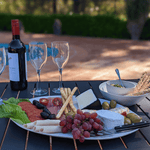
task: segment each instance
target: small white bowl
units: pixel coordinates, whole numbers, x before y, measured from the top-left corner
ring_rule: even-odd
[[[114,94],[123,95],[127,94],[131,91],[133,91],[136,85],[132,82],[128,81],[122,81],[124,86],[126,87],[121,87],[123,88],[114,86],[111,84],[116,84],[120,85],[120,81],[118,80],[110,80],[106,82],[106,87],[108,92]]]
[[[150,94],[147,93],[142,95],[136,96],[129,96],[121,95],[113,94],[108,92],[106,86],[106,82],[103,82],[103,83],[99,85],[99,87],[100,91],[105,99],[111,101],[111,100],[115,100],[116,102],[125,106],[131,106],[136,104],[141,101],[147,96]],[[133,83],[136,85],[138,83],[132,82]]]

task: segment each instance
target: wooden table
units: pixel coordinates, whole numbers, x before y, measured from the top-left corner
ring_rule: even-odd
[[[10,120],[10,119],[3,118],[1,119],[0,120],[0,150],[36,150],[47,150],[51,149],[56,150],[63,150],[78,149],[85,150],[83,149],[90,150],[97,150],[101,149],[108,150],[123,150],[127,149],[132,150],[150,150],[150,127],[143,128],[136,132],[121,138],[114,139],[110,140],[104,140],[98,141],[100,140],[91,141],[87,140],[83,143],[80,143],[77,139],[76,142],[72,139],[68,139],[52,137],[42,135],[29,132],[19,127],[11,121]],[[66,81],[68,82],[63,82],[63,86],[66,87],[70,87],[72,90],[75,86],[79,87],[75,94],[76,95],[77,95],[91,88],[92,88],[96,96],[100,98],[103,98],[99,90],[99,84],[100,84],[105,81]],[[11,97],[20,98],[30,98],[34,97],[30,94],[30,91],[34,89],[35,85],[35,83],[28,83],[28,87],[26,90],[22,91],[12,91],[10,88],[10,84],[8,83],[0,83],[1,95],[2,98],[7,98]],[[136,105],[128,108],[135,112],[143,118],[143,120],[150,120],[150,101],[147,97],[143,101]],[[48,92],[49,91],[47,95],[57,95],[51,91],[54,87],[58,87],[58,82],[42,82],[41,87],[47,88]],[[131,80],[136,82],[139,80]]]

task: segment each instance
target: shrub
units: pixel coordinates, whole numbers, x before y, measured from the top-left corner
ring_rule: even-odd
[[[53,25],[54,21],[56,18],[61,20],[62,24],[62,34],[65,35],[86,36],[94,37],[113,38],[130,39],[130,35],[127,30],[126,26],[127,22],[119,19],[111,15],[100,15],[96,16],[82,15],[59,15],[61,14],[49,15],[40,16],[30,15],[20,15],[4,14],[0,14],[1,21],[0,26],[0,30],[3,31],[11,31],[11,19],[18,19],[23,23],[25,30],[25,32],[36,33],[48,33],[52,34],[53,32]],[[148,35],[148,32],[144,33]],[[144,34],[142,37],[146,37]]]

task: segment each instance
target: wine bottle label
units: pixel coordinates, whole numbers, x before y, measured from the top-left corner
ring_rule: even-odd
[[[18,53],[8,53],[8,57],[9,67],[9,79],[12,81],[20,81],[19,70],[19,64],[18,57]]]

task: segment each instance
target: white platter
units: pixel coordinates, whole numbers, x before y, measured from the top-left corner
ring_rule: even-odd
[[[104,82],[99,85],[99,89],[105,99],[109,100],[113,100],[111,99],[115,100],[120,104],[127,106],[131,106],[136,104],[141,101],[147,96],[148,96],[148,93],[142,95],[136,96],[128,96],[120,95],[109,93],[108,92],[106,86],[106,82],[108,81]],[[132,83],[137,84],[136,82],[132,82]]]
[[[135,129],[135,130],[126,131],[122,132],[109,135],[105,135],[99,136],[94,137],[86,138],[86,140],[106,140],[113,139],[121,137],[128,135],[137,131],[139,129]],[[13,121],[15,124],[24,129],[35,133],[44,135],[48,136],[59,137],[64,138],[68,138],[72,139],[73,137],[71,133],[56,133],[50,134],[39,132],[35,132],[34,130],[25,128],[24,126],[19,124],[14,121]],[[58,96],[46,96],[38,97],[30,99],[28,99],[32,102],[34,100],[39,100],[41,98],[56,97],[60,97],[60,95]],[[73,96],[73,100],[75,107],[78,107],[77,101],[75,97],[76,96]],[[103,103],[105,101],[109,102],[109,101],[102,99],[100,99],[101,103]],[[118,103],[116,107],[123,107],[120,105]],[[133,113],[135,113],[131,111],[131,110],[129,111]]]

